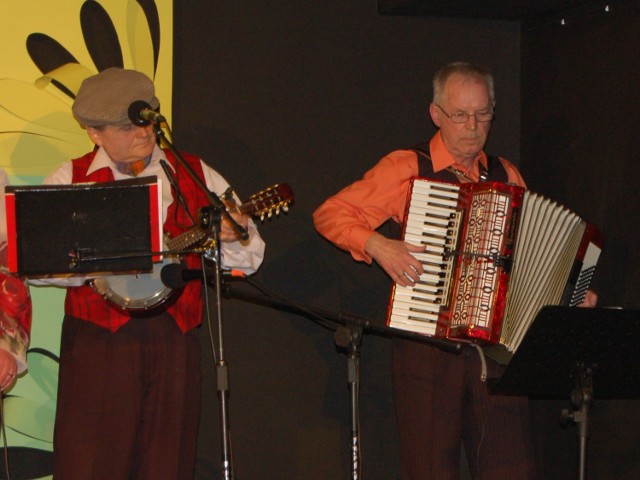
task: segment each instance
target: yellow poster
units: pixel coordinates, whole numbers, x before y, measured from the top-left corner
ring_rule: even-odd
[[[0,34],[0,166],[8,173],[11,183],[20,185],[40,184],[43,178],[63,162],[80,156],[93,148],[85,132],[70,113],[73,99],[83,79],[107,68],[117,66],[141,71],[154,80],[164,116],[171,119],[173,5],[171,0],[58,0],[24,0],[18,1],[0,0],[3,22]],[[63,315],[63,291],[52,287],[31,287],[34,309],[28,371],[5,396],[4,407],[12,478],[50,478],[53,426],[57,385],[57,355],[59,347],[59,331]],[[47,212],[33,212],[41,216]]]

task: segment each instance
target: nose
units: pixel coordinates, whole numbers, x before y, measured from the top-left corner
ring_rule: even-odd
[[[152,127],[151,125],[148,125],[144,126],[136,126],[136,136],[141,138],[145,138],[150,136],[151,134],[152,136]]]
[[[473,130],[477,128],[478,123],[477,119],[475,115],[470,115],[466,122],[465,123],[466,128]]]

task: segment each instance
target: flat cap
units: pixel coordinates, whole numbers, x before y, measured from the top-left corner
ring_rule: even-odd
[[[152,80],[142,73],[134,70],[129,70],[116,67],[111,67],[84,80],[81,85],[72,107],[72,112],[79,123],[83,126],[89,126],[93,127],[109,125],[124,125],[132,123],[128,115],[129,108],[132,103],[138,101],[143,101],[149,104],[151,108],[155,110],[159,107],[159,101],[155,95],[155,90]]]

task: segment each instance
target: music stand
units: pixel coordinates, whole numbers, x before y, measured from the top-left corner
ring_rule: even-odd
[[[154,261],[160,260],[162,238],[159,201],[161,192],[156,176],[144,178],[92,184],[21,186],[7,186],[5,198],[6,207],[8,266],[10,271],[22,276],[33,277],[61,274],[83,274],[99,272],[151,271]]]
[[[610,399],[631,399],[640,397],[640,311],[602,308],[550,307],[541,309],[509,363],[501,378],[490,381],[489,386],[493,393],[508,395],[525,395],[538,398],[553,399],[570,398],[574,410],[571,414],[564,412],[565,417],[572,419],[577,424],[580,443],[580,463],[579,479],[584,480],[586,469],[586,445],[588,433],[588,414],[593,398]]]

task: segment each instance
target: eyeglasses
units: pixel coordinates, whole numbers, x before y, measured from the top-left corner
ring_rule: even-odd
[[[451,121],[452,123],[459,124],[463,124],[467,122],[471,116],[475,117],[477,122],[488,122],[492,120],[494,116],[494,111],[484,112],[476,112],[475,114],[463,113],[462,112],[449,115],[439,104],[435,104]]]

